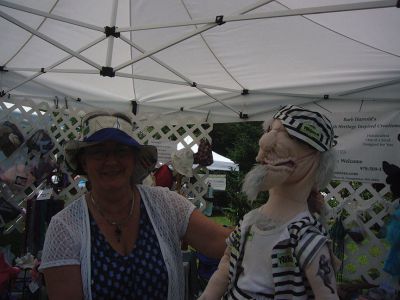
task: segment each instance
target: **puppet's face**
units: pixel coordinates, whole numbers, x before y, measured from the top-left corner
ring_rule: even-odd
[[[259,165],[247,174],[243,188],[248,195],[247,189],[254,189],[253,194],[261,191],[265,191],[277,185],[294,183],[307,176],[311,167],[318,158],[318,151],[297,139],[290,136],[280,120],[274,120],[261,137],[259,141],[259,151],[256,160]]]
[[[259,141],[259,151],[256,160],[259,163],[267,166],[275,170],[280,170],[289,172],[293,171],[297,160],[312,154],[316,151],[306,144],[297,139],[290,136],[280,120],[274,120],[261,137]]]

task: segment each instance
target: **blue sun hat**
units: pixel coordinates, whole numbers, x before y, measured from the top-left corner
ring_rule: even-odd
[[[78,175],[86,175],[85,171],[83,170],[79,161],[79,156],[83,148],[110,141],[112,141],[129,146],[137,150],[137,161],[141,163],[135,165],[135,171],[136,183],[141,182],[154,168],[157,162],[157,147],[150,145],[142,145],[133,137],[133,126],[131,118],[123,113],[115,112],[96,111],[87,114],[82,118],[80,135],[77,140],[71,140],[66,143],[64,147],[65,157],[66,163],[73,172]]]
[[[279,110],[273,117],[275,119],[279,119],[288,132],[288,134],[301,140],[321,152],[329,151],[336,143],[332,124],[327,117],[318,112],[305,109],[301,107],[293,105],[286,105]]]

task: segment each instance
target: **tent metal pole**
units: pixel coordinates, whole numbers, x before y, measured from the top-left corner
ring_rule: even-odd
[[[256,95],[263,95],[282,96],[286,97],[303,98],[307,98],[309,99],[311,97],[323,97],[323,95],[308,94],[290,93],[283,92],[267,91],[257,91],[251,90],[251,94]]]
[[[193,81],[192,81],[188,78],[162,61],[157,58],[153,56],[150,56],[150,60],[151,59],[160,65],[179,77],[188,83],[192,84]],[[143,54],[146,52],[144,49],[137,45],[127,38],[121,35],[120,38],[129,45],[133,47],[137,50]]]
[[[396,7],[397,0],[383,0],[381,1],[365,2],[346,4],[314,7],[299,9],[294,9],[254,14],[250,14],[237,16],[224,16],[223,21],[226,22],[230,22],[246,20],[261,19],[294,16],[338,12],[373,9],[392,7]],[[136,31],[165,28],[207,24],[215,24],[215,18],[208,18],[206,19],[201,19],[165,24],[158,24],[128,27],[122,27],[117,30],[119,32]]]
[[[150,58],[169,70],[170,71],[187,82],[190,85],[194,87],[219,103],[239,115],[241,113],[237,111],[232,107],[222,102],[214,96],[212,95],[203,88],[199,86],[192,81],[190,81],[187,77],[175,70],[170,67],[155,57],[151,56],[151,54],[147,55],[145,51],[142,56],[146,56],[144,57],[150,56]],[[136,48],[138,51],[143,52],[144,50],[139,47],[135,45],[129,40],[128,39],[121,36],[121,39],[128,43],[130,45]],[[118,70],[118,67],[116,67],[115,70]],[[210,26],[204,26],[208,28]]]
[[[2,17],[12,23],[16,25],[33,34],[47,42],[60,49],[85,62],[90,65],[100,70],[102,66],[100,66],[91,60],[81,55],[75,51],[66,47],[60,43],[30,27],[14,18],[7,14],[1,11],[0,12],[0,17]]]
[[[68,60],[74,56],[70,55],[69,55],[56,62],[50,66],[33,75],[29,77],[25,80],[12,87],[5,91],[5,93],[9,93],[11,91],[41,75],[44,74],[42,71],[46,72]],[[104,40],[106,38],[103,36],[99,38],[84,46],[77,50],[78,54],[88,49]]]
[[[113,50],[114,40],[115,37],[111,35],[108,38],[108,40],[107,53],[105,66],[107,67],[111,67]],[[110,25],[111,27],[115,27],[116,25],[117,11],[118,5],[118,0],[114,0],[113,2],[111,16]]]
[[[8,67],[3,70],[14,72],[37,72],[34,76],[36,77],[42,74],[47,73],[56,73],[89,74],[93,74],[97,75],[100,73],[96,70],[90,69],[54,69],[28,68]],[[134,75],[127,73],[120,72],[116,72],[115,75],[119,77],[136,79],[150,81],[159,82],[178,85],[187,86],[192,86],[192,84],[184,81],[173,80],[162,78],[140,75]],[[241,94],[242,90],[227,88],[217,86],[197,84],[196,88],[197,87],[207,89],[218,90]]]
[[[23,48],[27,45],[34,35],[31,34],[26,40],[12,56],[6,61],[5,62],[3,65],[7,65],[10,62],[21,52]],[[38,31],[40,29],[47,19],[48,18],[43,18],[43,19],[40,23],[40,24],[34,29]],[[49,11],[50,12],[52,12],[53,11],[55,7],[58,2],[57,0],[51,7]]]
[[[164,28],[171,27],[175,27],[191,25],[197,25],[204,24],[217,25],[215,22],[215,18],[211,19],[213,20],[209,19],[208,18],[206,22],[198,22],[191,20],[193,21],[175,23],[173,24],[155,25],[132,27],[122,27],[118,29],[118,32],[129,31],[133,31],[151,29]],[[236,12],[232,14],[235,15],[242,15],[244,14],[267,4],[274,1],[275,0],[260,0],[254,4],[247,6]]]
[[[92,70],[86,69],[88,70],[80,69],[50,69],[43,72],[44,73],[68,73],[87,74],[98,74],[100,73],[96,70]],[[16,72],[20,71],[31,72],[36,72],[41,73],[41,70],[43,69],[37,68],[16,68],[12,67],[10,68],[6,68],[7,71],[12,71]]]
[[[40,10],[34,9],[20,5],[16,4],[6,1],[0,0],[0,5],[22,11],[30,13],[36,15],[41,16],[59,21],[71,24],[90,29],[102,32],[104,31],[104,28],[100,27],[90,24],[71,19],[48,13]]]
[[[271,95],[295,98],[301,98],[309,100],[310,99],[315,99],[312,101],[318,101],[322,100],[325,101],[336,100],[334,101],[340,100],[344,100],[359,101],[364,100],[369,101],[367,100],[372,100],[374,99],[369,99],[365,97],[354,98],[352,97],[343,97],[344,95],[343,93],[339,95],[340,94],[330,94],[326,95],[318,94],[297,94],[285,93],[262,91],[264,92],[251,91],[252,96],[253,95],[267,95],[265,96]],[[364,90],[364,88],[359,88],[361,89],[353,90],[352,93],[354,93],[359,92]],[[400,79],[398,79],[391,82],[391,84],[395,84],[400,82]],[[395,99],[384,99],[390,101],[395,101]],[[386,86],[382,84],[381,86]],[[345,92],[347,93],[345,94],[351,94],[349,93]],[[378,87],[380,86],[376,86],[374,87]]]
[[[270,18],[286,17],[293,16],[298,16],[327,13],[338,12],[361,10],[376,9],[383,8],[396,7],[397,0],[381,0],[383,1],[378,1],[362,3],[358,3],[338,5],[319,7],[306,8],[302,9],[293,9],[284,11],[280,11],[264,13],[260,13],[242,16],[224,17],[224,21],[229,22],[246,20],[250,20]]]
[[[185,34],[172,41],[152,50],[146,52],[134,59],[128,61],[114,68],[115,71],[117,71],[139,61],[159,52],[176,44],[190,38],[191,37],[201,33],[215,27],[220,25],[214,22],[214,23],[200,27],[187,34]],[[236,14],[243,14],[249,11],[253,10],[275,0],[264,0],[257,3],[251,6],[244,8]]]
[[[215,22],[214,24],[206,25],[193,31],[178,38],[174,41],[168,43],[160,47],[144,53],[138,57],[134,59],[124,63],[114,68],[115,71],[117,71],[137,62],[169,47],[187,39],[193,36],[201,33],[214,27],[219,25]],[[231,110],[240,116],[241,112],[237,111],[232,107],[224,103],[212,95],[207,91],[194,85],[198,89],[211,98],[218,102],[222,105]],[[274,0],[264,0],[258,2],[254,5],[246,7],[236,14],[242,14],[255,9],[268,3]]]
[[[343,96],[360,92],[377,88],[382,87],[383,87],[395,84],[400,83],[400,78],[399,78],[392,80],[376,84],[363,87],[356,89],[350,90],[337,94],[337,96]]]
[[[179,37],[171,42],[166,43],[163,45],[159,47],[152,50],[146,52],[141,55],[140,55],[134,59],[130,60],[115,67],[114,70],[117,71],[122,69],[137,62],[155,54],[172,46],[190,38],[196,35],[208,30],[214,27],[219,25],[216,24],[214,25],[207,25],[193,31],[180,37]]]
[[[135,79],[150,81],[160,82],[165,83],[174,84],[178,85],[191,86],[191,82],[173,80],[162,78],[148,76],[138,75],[129,74],[129,73],[116,72],[115,75],[116,76]],[[217,86],[207,85],[197,84],[197,86],[202,88],[209,89],[218,90],[236,93],[240,93],[243,91],[242,90],[226,88]]]
[[[179,72],[163,62],[157,58],[151,55],[150,59],[151,59],[182,79],[186,82],[186,84],[191,85],[193,84],[193,81],[192,81],[184,75]],[[208,85],[204,85],[197,82],[197,86],[209,89],[220,90],[235,92],[241,92],[241,90],[233,89]],[[146,51],[139,46],[135,44],[128,39],[122,36],[120,38],[127,43],[133,47],[137,50],[143,53]],[[153,80],[152,77],[145,76],[143,76],[149,78],[143,80]],[[161,79],[154,77],[154,81],[158,81]],[[177,81],[176,81],[177,82],[176,84],[186,85],[182,83]],[[115,73],[118,74],[116,73],[121,74],[120,72]],[[169,82],[172,83],[174,82]]]
[[[168,24],[150,25],[132,27],[121,27],[116,30],[117,32],[136,31],[151,29],[156,29],[172,27],[176,27],[192,25],[211,24],[215,24],[215,18],[211,19],[206,19],[206,21],[198,21],[194,20],[183,22],[172,23]],[[241,15],[265,5],[269,3],[275,1],[273,0],[261,0],[256,3],[242,9],[232,14],[235,15]]]

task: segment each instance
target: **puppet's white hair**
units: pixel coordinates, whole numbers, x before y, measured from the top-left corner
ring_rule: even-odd
[[[267,174],[267,169],[265,166],[257,164],[247,173],[243,181],[242,190],[247,196],[248,200],[252,201],[256,199],[258,194],[261,190]]]
[[[326,187],[332,178],[333,176],[336,160],[336,156],[335,152],[331,149],[330,150],[323,152],[321,152],[319,164],[318,168],[316,172],[316,179],[315,186],[317,190],[321,190]]]

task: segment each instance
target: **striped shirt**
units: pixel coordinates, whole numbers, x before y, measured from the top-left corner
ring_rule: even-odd
[[[328,240],[326,232],[322,225],[308,212],[301,213],[294,218],[282,229],[282,233],[277,243],[273,246],[271,257],[273,282],[271,288],[274,293],[253,293],[238,287],[238,281],[243,271],[242,263],[244,255],[244,249],[249,238],[256,214],[259,213],[256,209],[246,214],[241,223],[230,236],[227,241],[231,251],[229,271],[229,288],[222,299],[277,299],[285,300],[294,299],[315,299],[313,293],[304,271],[306,267]]]

